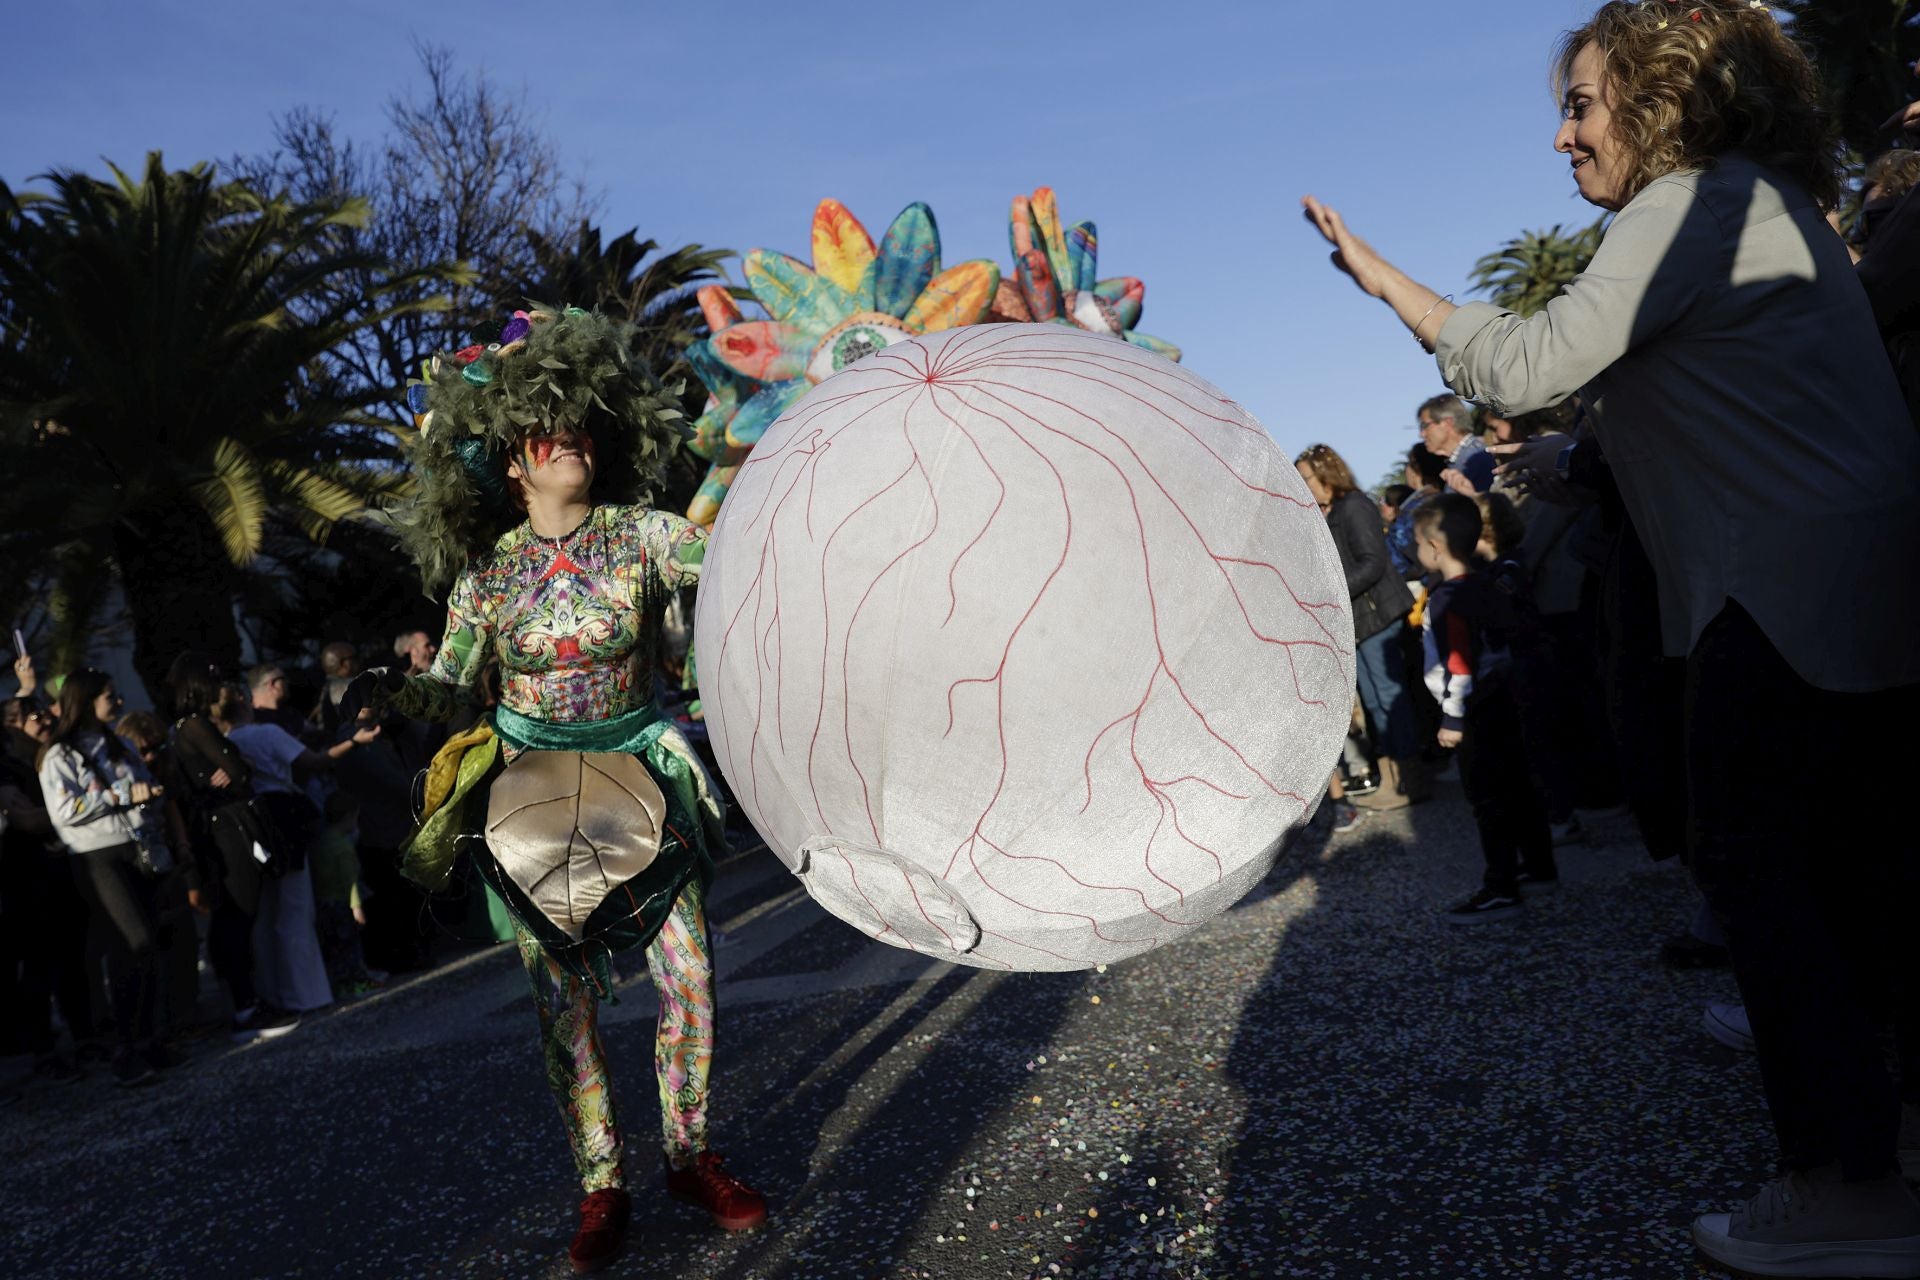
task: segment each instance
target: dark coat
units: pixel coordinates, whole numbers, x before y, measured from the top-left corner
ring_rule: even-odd
[[[1366,640],[1405,618],[1413,606],[1413,597],[1405,582],[1393,571],[1378,508],[1368,494],[1355,490],[1336,499],[1326,516],[1347,581],[1355,628],[1356,642]]]
[[[1864,256],[1855,269],[1867,294],[1911,414],[1920,425],[1920,187],[1914,188],[1885,209],[1871,211],[1878,214]]]

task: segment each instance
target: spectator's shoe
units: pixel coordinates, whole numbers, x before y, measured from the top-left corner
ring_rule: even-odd
[[[1558,848],[1574,844],[1584,844],[1588,838],[1577,814],[1571,816],[1563,822],[1549,822],[1553,847]]]
[[[256,1005],[235,1015],[232,1024],[232,1039],[237,1043],[244,1043],[259,1038],[272,1038],[284,1035],[296,1028],[300,1022],[300,1015],[289,1011],[274,1009],[264,1005]]]
[[[1748,1015],[1742,1003],[1708,1003],[1703,1015],[1702,1026],[1713,1038],[1730,1048],[1745,1052],[1754,1052],[1755,1044]]]
[[[1344,785],[1346,793],[1350,796],[1358,796],[1370,794],[1378,790],[1380,784],[1377,775],[1364,775],[1357,779],[1348,778]]]
[[[1332,805],[1332,830],[1334,834],[1340,834],[1351,830],[1360,825],[1364,816],[1354,804],[1343,801],[1334,801]]]
[[[630,1221],[631,1201],[628,1191],[620,1188],[605,1188],[588,1194],[579,1206],[580,1225],[568,1251],[568,1259],[574,1273],[586,1273],[601,1270],[617,1259],[624,1247]]]
[[[1666,967],[1677,970],[1724,967],[1731,963],[1726,946],[1705,941],[1689,932],[1675,935],[1667,939],[1660,948],[1660,959]]]
[[[709,1150],[698,1154],[690,1166],[678,1170],[668,1161],[666,1177],[667,1190],[676,1198],[699,1206],[707,1211],[718,1226],[729,1231],[747,1230],[764,1222],[767,1212],[765,1200],[760,1194],[723,1170],[724,1158]]]
[[[1901,1174],[1909,1181],[1920,1182],[1920,1104],[1906,1103],[1902,1107],[1902,1116],[1897,1145]]]
[[[136,1086],[153,1080],[156,1075],[155,1070],[138,1051],[129,1049],[116,1054],[112,1062],[112,1074],[116,1084],[125,1087]]]
[[[1549,892],[1558,888],[1560,883],[1557,873],[1549,874],[1534,873],[1522,870],[1515,879],[1522,897],[1532,897]]]
[[[1764,1186],[1758,1195],[1734,1212],[1701,1215],[1692,1223],[1692,1239],[1699,1251],[1722,1266],[1754,1276],[1920,1278],[1920,1202],[1902,1180],[1892,1175],[1868,1182],[1842,1183],[1835,1165],[1812,1171],[1788,1174]]]
[[[1512,917],[1522,909],[1522,899],[1516,895],[1498,894],[1483,888],[1469,897],[1445,911],[1441,918],[1451,925],[1471,925],[1491,922]]]

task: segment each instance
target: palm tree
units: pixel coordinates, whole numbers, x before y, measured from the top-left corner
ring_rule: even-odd
[[[1912,69],[1920,54],[1920,4],[1912,0],[1772,0],[1773,7],[1786,16],[1791,34],[1811,55],[1819,72],[1827,102],[1847,146],[1869,158],[1894,139],[1881,125],[1919,94]]]
[[[137,178],[115,168],[110,181],[67,170],[47,175],[48,193],[17,192],[0,182],[0,539],[19,591],[27,577],[44,589],[56,624],[56,665],[81,659],[101,603],[117,580],[133,626],[135,668],[156,692],[174,654],[195,647],[228,664],[239,658],[233,603],[237,568],[254,560],[271,530],[286,527],[313,541],[401,484],[389,421],[373,410],[386,387],[348,387],[327,355],[366,326],[398,314],[445,305],[430,292],[454,270],[436,266],[382,277],[367,293],[341,299],[333,287],[342,276],[383,266],[377,259],[343,246],[344,233],[366,222],[367,203],[352,197],[302,203],[219,180],[207,164],[171,173],[154,152]]]
[[[688,245],[665,251],[654,240],[638,241],[636,227],[604,243],[602,231],[584,218],[569,240],[559,240],[531,227],[526,233],[533,260],[532,277],[519,283],[522,298],[597,309],[638,326],[637,351],[663,379],[685,369],[682,353],[691,342],[706,335],[706,326],[695,295],[701,286],[723,280],[718,265],[735,254],[730,250]]]
[[[1524,316],[1538,312],[1587,266],[1598,247],[1605,228],[1605,216],[1590,226],[1570,232],[1558,224],[1545,231],[1526,232],[1476,262],[1472,275],[1474,289],[1485,292],[1493,303]]]

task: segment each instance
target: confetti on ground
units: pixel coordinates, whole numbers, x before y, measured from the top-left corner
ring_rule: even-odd
[[[1754,1066],[1697,1030],[1701,1005],[1733,994],[1730,975],[1663,971],[1654,951],[1693,909],[1683,871],[1647,861],[1625,818],[1590,819],[1595,845],[1563,851],[1564,886],[1503,925],[1448,930],[1435,913],[1477,879],[1477,842],[1454,783],[1434,803],[1379,816],[1338,840],[1310,832],[1247,901],[1174,946],[1091,973],[1009,975],[943,967],[874,943],[846,945],[811,904],[759,910],[792,888],[785,872],[740,858],[716,881],[713,918],[726,926],[713,1113],[715,1147],[772,1202],[768,1227],[731,1237],[664,1196],[654,1169],[650,985],[636,964],[603,1025],[629,1148],[637,1242],[607,1276],[747,1280],[1305,1277],[1709,1277],[1685,1240],[1694,1213],[1729,1207],[1766,1173],[1771,1141]],[[304,1026],[283,1040],[237,1050],[212,1037],[157,1086],[119,1091],[97,1066],[79,1087],[21,1079],[29,1062],[0,1060],[20,1099],[0,1113],[0,1221],[11,1275],[563,1277],[578,1190],[543,1078],[523,978],[507,948],[482,952]]]

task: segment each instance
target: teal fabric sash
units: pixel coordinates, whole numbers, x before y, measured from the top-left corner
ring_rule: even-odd
[[[532,750],[630,753],[640,755],[648,754],[668,724],[654,703],[646,703],[616,717],[601,720],[573,722],[539,720],[498,705],[493,711],[493,725],[502,740],[515,750]]]

